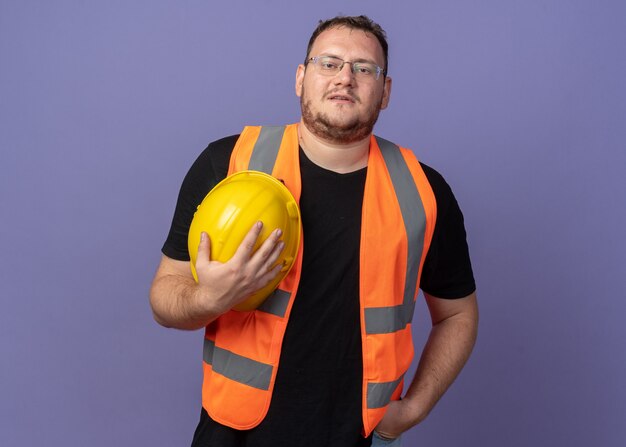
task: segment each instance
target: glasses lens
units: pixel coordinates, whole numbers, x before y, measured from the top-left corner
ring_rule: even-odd
[[[317,64],[322,70],[331,74],[337,73],[341,68],[343,64],[343,61],[337,58],[331,57],[319,57],[313,60],[318,63]]]
[[[353,63],[353,69],[354,73],[358,76],[367,77],[376,77],[378,68],[375,64],[369,63]]]

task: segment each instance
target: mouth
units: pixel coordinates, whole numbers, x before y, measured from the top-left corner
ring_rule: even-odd
[[[326,96],[328,97],[326,98],[334,102],[347,103],[356,103],[356,99],[354,96],[347,94],[343,94],[333,93]]]

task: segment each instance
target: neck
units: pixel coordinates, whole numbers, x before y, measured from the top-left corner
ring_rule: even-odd
[[[370,142],[370,136],[362,140],[348,144],[340,144],[325,140],[315,135],[309,131],[305,124],[301,121],[298,126],[298,133],[300,145],[309,159],[322,168],[339,173],[348,173],[358,170],[367,166]]]

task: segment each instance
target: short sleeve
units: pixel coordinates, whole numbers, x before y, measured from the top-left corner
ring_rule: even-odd
[[[467,241],[463,215],[455,197],[450,187],[438,172],[426,165],[421,164],[434,192],[437,204],[437,218],[432,240],[423,268],[420,283],[421,290],[437,298],[453,299],[465,297],[475,291],[476,287],[472,269]]]
[[[219,181],[226,177],[231,153],[238,137],[236,134],[211,143],[197,158],[187,173],[181,185],[170,229],[166,240],[162,248],[162,253],[175,260],[190,261],[187,244],[188,233],[195,211],[206,195]]]

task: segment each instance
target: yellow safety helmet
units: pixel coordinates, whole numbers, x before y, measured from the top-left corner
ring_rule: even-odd
[[[277,262],[284,265],[277,277],[266,286],[252,295],[243,302],[234,307],[235,310],[246,311],[256,309],[277,287],[280,282],[288,273],[294,262],[299,248],[301,233],[301,218],[297,202],[284,184],[275,178],[262,172],[249,170],[238,172],[227,177],[215,186],[205,197],[195,213],[189,230],[188,247],[191,260],[191,268],[194,279],[198,281],[195,265],[201,232],[206,232],[210,239],[210,259],[222,262],[228,261],[234,254],[248,232],[257,221],[263,221],[263,227],[254,249],[256,250],[275,228],[280,228],[285,246]]]

